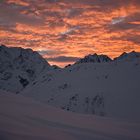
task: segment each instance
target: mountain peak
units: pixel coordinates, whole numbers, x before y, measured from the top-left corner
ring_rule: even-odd
[[[118,61],[123,60],[133,60],[137,58],[140,58],[140,53],[139,52],[131,51],[133,52],[125,53],[127,52],[122,53],[119,57],[114,58],[114,60],[120,60]]]
[[[106,55],[100,54],[102,55],[97,55],[95,52],[94,54],[90,54],[86,56],[83,58],[82,58],[75,63],[75,64],[84,63],[99,63],[108,62],[112,61],[111,58],[110,58]]]

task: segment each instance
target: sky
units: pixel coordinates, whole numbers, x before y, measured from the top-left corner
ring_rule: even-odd
[[[140,0],[0,0],[0,43],[12,47],[17,47],[30,48],[34,50],[39,52],[42,56],[48,60],[50,64],[54,64],[62,67],[70,63],[74,62],[81,57],[84,57],[85,55],[97,53],[98,54],[105,54],[113,58],[119,55],[123,52],[129,52],[134,50],[140,52]]]

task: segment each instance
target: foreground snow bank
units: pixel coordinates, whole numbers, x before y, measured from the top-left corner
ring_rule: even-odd
[[[140,124],[125,122],[109,118],[98,117],[91,115],[83,115],[70,112],[66,112],[62,110],[57,109],[35,101],[31,99],[24,97],[20,95],[15,95],[7,93],[0,91],[0,140],[59,140],[57,139],[64,140],[86,140],[84,139],[93,140],[136,140],[140,139],[140,134],[139,132],[140,128]]]

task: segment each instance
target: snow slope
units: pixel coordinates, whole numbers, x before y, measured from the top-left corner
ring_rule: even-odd
[[[32,81],[33,81],[45,68],[47,72],[49,68],[50,70],[50,66],[45,59],[41,57],[38,53],[30,49],[26,49],[13,47],[9,48],[3,45],[1,45],[0,48],[0,89],[15,92],[13,93],[21,91],[24,88]]]
[[[128,54],[122,59],[116,59],[113,61],[102,63],[95,62],[93,63],[83,63],[75,64],[67,68],[49,72],[50,73],[44,73],[23,91],[20,93],[26,96],[31,97],[35,99],[43,102],[50,105],[70,111],[75,112],[90,114],[94,114],[104,116],[123,118],[130,120],[140,121],[140,109],[139,111],[140,103],[140,85],[139,87],[140,79],[140,59],[139,55],[134,52]]]
[[[140,140],[140,123],[133,123],[121,121],[114,119],[109,118],[97,117],[93,115],[83,115],[70,112],[66,112],[62,110],[48,106],[23,96],[0,91],[0,140]]]

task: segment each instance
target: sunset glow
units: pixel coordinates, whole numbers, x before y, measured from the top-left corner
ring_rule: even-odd
[[[140,51],[140,0],[0,0],[0,43],[12,47],[17,47],[30,48],[42,54],[44,58],[48,60],[50,64],[55,64],[61,66],[66,65],[75,61],[80,57],[82,57],[86,55],[95,53],[100,54],[106,54],[112,58],[117,56],[124,52],[136,51]]]

